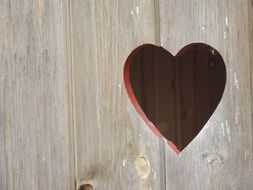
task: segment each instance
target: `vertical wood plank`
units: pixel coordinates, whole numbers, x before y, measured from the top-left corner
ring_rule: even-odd
[[[127,95],[123,82],[123,68],[125,60],[132,50],[143,43],[155,43],[156,41],[154,0],[136,0],[126,1],[122,0],[96,1],[79,1],[71,2],[73,49],[73,67],[75,114],[75,124],[77,184],[92,183],[95,189],[160,189],[160,153],[158,140],[146,125],[133,107]],[[144,168],[139,166],[144,165]]]
[[[57,190],[55,189],[67,190],[74,189],[73,151],[72,146],[70,114],[69,75],[69,46],[68,5],[67,1],[61,1],[57,0],[53,1],[45,0],[36,1],[12,0],[3,0],[0,4],[0,156],[0,189],[5,190],[27,189],[42,190]]]
[[[155,107],[156,123],[155,121],[156,126],[161,132],[162,134],[166,134],[165,136],[169,139],[174,139],[175,134],[173,129],[175,126],[175,121],[174,117],[175,109],[175,95],[174,91],[175,83],[175,64],[173,64],[173,58],[174,57],[166,57],[165,55],[165,51],[160,49],[154,49],[154,58],[153,62],[154,66],[155,86],[156,95],[155,100],[155,104],[154,109]],[[146,83],[147,87],[150,83]]]
[[[250,27],[249,33],[250,41],[249,39],[250,51],[250,65],[251,71],[250,75],[251,79],[251,101],[253,100],[253,1],[251,0],[248,1],[249,20],[249,29]],[[249,168],[250,168],[250,172],[253,173],[253,137],[251,140],[250,148],[247,154],[249,154],[249,157],[251,160]],[[251,112],[252,118],[253,120],[253,107],[251,102]],[[252,131],[252,137],[253,135],[253,129]]]
[[[175,156],[169,148],[166,149],[166,181],[167,189],[173,189],[177,190],[188,189],[207,189],[205,190],[218,189],[222,190],[231,189],[251,189],[253,184],[252,169],[252,121],[251,112],[252,100],[250,96],[250,55],[249,51],[250,41],[249,27],[248,0],[231,0],[233,1],[219,0],[212,1],[204,0],[200,1],[194,0],[172,1],[160,0],[161,30],[161,44],[175,55],[184,45],[195,42],[201,42],[209,44],[218,50],[224,58],[227,69],[227,82],[223,98],[214,114],[197,137],[193,140],[191,144],[184,149],[180,156]]]
[[[177,127],[179,128],[178,133],[178,140],[179,138],[181,143],[180,143],[178,148],[181,150],[183,149],[183,145],[185,142],[188,143],[190,142],[192,135],[193,137],[195,132],[193,129],[195,128],[196,124],[196,118],[195,120],[196,114],[196,98],[195,100],[196,95],[195,91],[196,87],[195,78],[195,69],[196,65],[194,64],[195,60],[196,62],[194,53],[190,52],[192,53],[187,53],[184,57],[180,57],[177,63],[175,64],[179,64],[177,71],[177,77],[178,95],[177,102],[178,106],[177,113],[178,117],[176,118],[178,119],[177,123],[178,123]],[[183,127],[187,127],[187,129],[182,129]],[[184,130],[188,132],[183,132]]]
[[[157,121],[157,117],[156,100],[157,94],[155,78],[155,73],[156,73],[154,64],[155,54],[154,49],[151,47],[144,50],[143,48],[141,55],[141,64],[143,65],[141,73],[142,73],[142,91],[143,107],[142,105],[143,110],[146,110],[146,114],[148,118],[152,121]]]
[[[212,68],[209,56],[209,52],[207,50],[201,52],[201,46],[196,48],[195,53],[195,84],[195,103],[196,111],[195,109],[196,118],[195,116],[196,122],[196,131],[198,132],[200,131],[202,126],[205,125],[203,118],[204,118],[208,117],[206,116],[212,114],[211,111],[211,106],[212,100],[211,102],[212,97],[216,98],[220,94],[211,94],[211,90],[215,91],[216,93],[216,88],[211,89],[210,74],[210,69]],[[216,84],[222,84],[222,80],[220,80],[219,83],[214,83],[214,85],[218,86],[220,86]],[[215,75],[214,73],[214,77],[218,77]],[[217,100],[215,103],[218,102]]]
[[[133,89],[135,89],[135,95],[138,100],[138,101],[141,106],[144,105],[143,100],[144,99],[143,94],[143,87],[144,89],[143,82],[143,73],[141,56],[137,57],[136,57],[134,63],[135,61],[134,66],[133,68],[133,64],[131,68],[130,69],[130,76],[133,81],[136,81],[131,83]]]

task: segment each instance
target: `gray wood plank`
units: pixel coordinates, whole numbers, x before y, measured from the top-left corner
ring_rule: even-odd
[[[27,189],[38,190],[50,190],[63,189],[67,190],[74,189],[74,172],[71,124],[69,82],[70,55],[69,46],[68,2],[57,0],[53,1],[47,0],[38,1],[34,0],[27,1],[23,0],[2,0],[0,4],[0,156],[0,190],[23,190]]]
[[[175,155],[168,146],[166,149],[166,189],[181,190],[210,190],[214,189],[225,190],[229,189],[244,190],[252,189],[253,182],[252,167],[252,114],[251,110],[252,102],[250,88],[250,58],[252,61],[252,56],[249,51],[250,39],[249,29],[248,0],[217,0],[213,1],[203,0],[202,1],[192,0],[172,1],[160,0],[161,30],[161,45],[175,54],[185,45],[194,42],[203,42],[212,46],[218,50],[224,58],[227,69],[227,82],[224,94],[220,104],[213,115],[200,133],[183,151],[179,156]]]
[[[91,183],[95,189],[160,189],[160,158],[159,141],[139,116],[129,99],[123,83],[123,67],[127,57],[134,48],[144,43],[156,43],[155,19],[156,17],[155,12],[154,1],[150,0],[132,0],[128,1],[122,0],[119,1],[115,0],[104,1],[100,0],[98,1],[72,1],[71,10],[72,14],[73,58],[73,72],[74,80],[75,124],[77,183],[78,185]]]
[[[251,0],[248,1],[249,19],[249,34],[250,40],[249,38],[250,52],[250,60],[251,76],[250,74],[251,80],[251,102],[253,99],[253,1]],[[250,171],[253,177],[253,139],[251,139],[251,151],[248,153],[250,158],[251,158],[250,167],[249,165]],[[251,109],[252,121],[253,119],[253,112],[252,101],[251,103]],[[253,135],[253,129],[252,131],[252,137]],[[253,127],[253,124],[252,125]]]

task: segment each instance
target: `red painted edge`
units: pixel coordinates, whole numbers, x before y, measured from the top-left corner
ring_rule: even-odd
[[[162,48],[162,47],[157,46],[150,44],[144,44],[134,49],[128,57],[125,63],[124,68],[124,79],[125,87],[127,91],[129,97],[136,110],[139,114],[146,124],[159,139],[166,139],[168,145],[175,153],[179,155],[181,152],[173,142],[168,140],[162,135],[152,122],[148,119],[146,115],[143,111],[138,102],[134,94],[131,83],[130,78],[130,66],[134,58],[139,51],[145,47],[147,47],[149,46]],[[215,49],[208,45],[200,42],[198,43],[192,43],[182,48],[174,57],[179,57],[190,47],[196,45],[203,45],[210,49],[215,50],[216,53],[218,53]],[[165,51],[172,55],[173,56],[172,54],[163,48]]]

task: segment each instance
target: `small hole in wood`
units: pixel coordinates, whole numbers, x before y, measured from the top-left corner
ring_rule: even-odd
[[[83,184],[85,185],[81,185],[79,189],[80,190],[94,190],[93,186],[90,184]]]
[[[181,150],[187,146],[200,131],[214,112],[220,101],[225,87],[226,79],[226,70],[224,62],[218,51],[208,45],[200,43],[195,43],[184,47],[175,57],[163,48],[148,44],[138,47],[131,53],[126,62],[124,70],[124,75],[125,85],[129,96],[136,109],[142,117],[146,123],[158,136],[162,136],[171,141]],[[154,124],[153,128],[149,121]]]

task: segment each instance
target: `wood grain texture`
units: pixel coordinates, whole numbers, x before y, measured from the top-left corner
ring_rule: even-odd
[[[82,1],[78,1],[72,1],[71,7],[72,23],[73,59],[74,104],[76,151],[76,167],[77,185],[89,182],[93,184],[94,189],[132,189],[160,189],[160,179],[160,158],[159,141],[155,136],[146,126],[133,107],[127,95],[123,82],[123,67],[127,57],[134,48],[144,43],[155,43],[156,38],[155,17],[156,19],[154,1],[148,0],[134,0]]]
[[[252,165],[252,123],[251,112],[252,100],[250,96],[250,58],[249,45],[250,45],[248,2],[247,0],[220,1],[220,0],[211,1],[201,0],[203,1],[191,0],[174,1],[160,0],[161,30],[161,45],[175,54],[180,49],[187,44],[194,42],[204,42],[216,48],[222,55],[225,61],[227,69],[227,82],[223,98],[220,104],[211,118],[199,135],[183,151],[178,157],[166,146],[166,189],[181,190],[209,190],[214,189],[225,190],[229,189],[242,190],[250,190],[253,184]]]
[[[253,150],[252,107],[253,87],[252,83],[253,39],[253,0],[183,0],[179,1],[171,0],[100,0],[96,1],[84,0],[55,1],[43,0],[2,0],[0,4],[0,153],[0,190],[29,189],[36,190],[75,189],[75,185],[91,184],[94,189],[111,189],[200,190],[251,190],[253,185]],[[126,93],[123,82],[123,68],[126,58],[133,49],[144,43],[150,43],[161,45],[175,55],[183,46],[193,42],[204,42],[214,47],[223,55],[227,68],[227,83],[223,99],[212,117],[198,136],[177,156],[163,141],[159,141],[136,112]],[[154,112],[159,119],[160,114]]]
[[[249,190],[253,184],[252,171],[252,129],[250,85],[250,42],[248,5],[249,1],[231,0],[199,1],[195,0],[171,1],[164,0],[156,1],[111,1],[72,1],[71,5],[73,53],[74,110],[76,157],[76,173],[78,185],[86,182],[92,183],[95,189],[141,189],[204,190],[214,189],[225,190],[229,189],[242,190]],[[223,55],[227,68],[227,83],[223,99],[212,117],[194,141],[178,156],[167,146],[163,147],[146,126],[133,107],[126,94],[123,84],[122,72],[125,59],[134,48],[144,43],[155,43],[164,47],[175,55],[183,46],[193,42],[204,42],[216,48]],[[143,179],[144,174],[136,168],[136,159],[144,154],[150,162],[151,172],[147,178]]]
[[[250,52],[250,60],[251,76],[251,102],[253,99],[253,0],[249,0],[248,3],[249,21],[249,25],[250,31],[249,29],[249,34],[250,40],[249,38]],[[250,156],[251,160],[249,168],[250,168],[250,172],[253,173],[253,140],[252,138],[251,147],[251,152],[248,154],[252,155]],[[251,106],[251,111],[252,119],[253,121],[253,106],[252,108]],[[253,135],[253,129],[252,131],[252,137]],[[252,126],[253,128],[253,123]],[[252,102],[251,105],[252,106]]]
[[[0,114],[0,190],[23,190],[27,189],[36,190],[57,190],[55,189],[67,190],[74,189],[74,174],[71,130],[69,84],[70,53],[69,48],[68,1],[52,0],[33,0],[29,1],[21,0],[2,0],[0,4]]]

